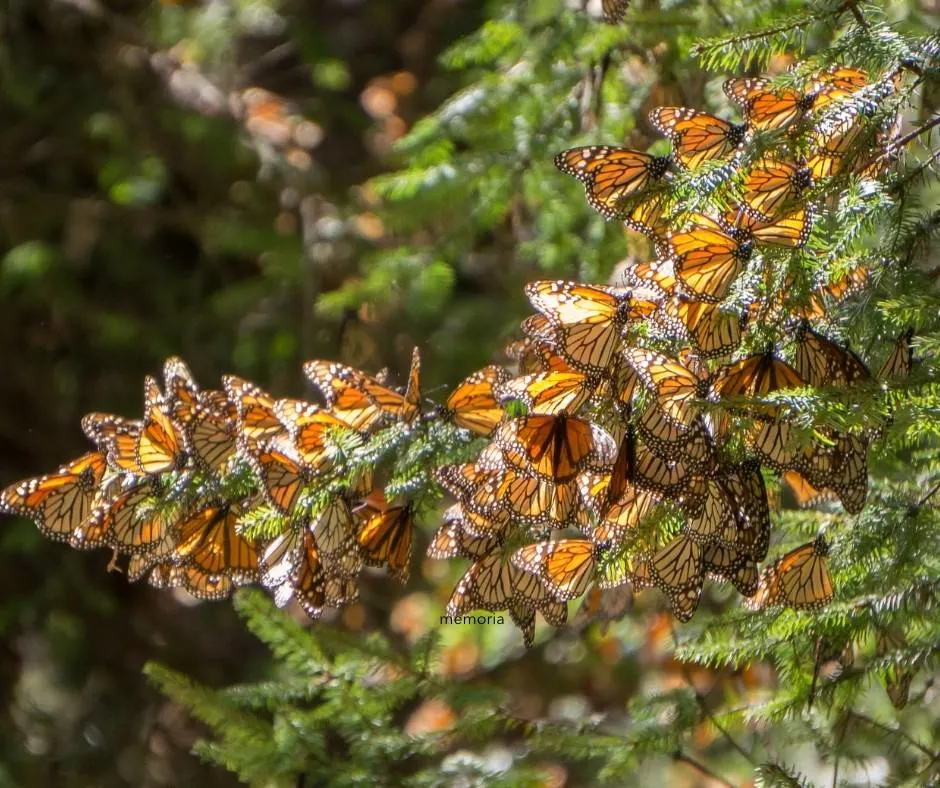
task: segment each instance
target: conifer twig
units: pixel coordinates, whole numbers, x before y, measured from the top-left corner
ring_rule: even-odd
[[[735,788],[735,785],[722,777],[708,767],[679,750],[673,754],[673,759],[678,762],[685,763],[707,777],[715,781],[728,788]]]
[[[917,502],[917,508],[924,506],[927,502],[931,498],[940,490],[940,480]]]
[[[842,10],[848,9],[853,15],[860,26],[867,31],[870,30],[870,26],[858,7],[855,0],[848,0]]]
[[[893,151],[898,151],[907,144],[925,132],[930,130],[940,124],[940,113],[939,113],[918,128],[897,140],[890,146]]]
[[[935,753],[930,750],[903,731],[898,728],[892,728],[869,717],[863,713],[850,708],[847,712],[848,716],[854,718],[886,733],[896,735],[913,747],[934,761],[940,758],[940,753]]]

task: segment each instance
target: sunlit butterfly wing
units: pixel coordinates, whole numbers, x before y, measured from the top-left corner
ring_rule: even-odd
[[[189,458],[185,433],[180,426],[171,416],[155,379],[148,375],[145,379],[145,404],[143,424],[138,438],[137,455],[137,463],[140,470],[145,473],[154,475],[174,470],[180,470],[185,466]]]
[[[210,506],[185,519],[178,527],[178,541],[175,554],[181,564],[210,576],[223,575],[237,584],[255,581],[258,577],[258,550],[255,542],[240,535],[236,529],[239,513],[230,506]]]
[[[275,403],[274,412],[286,429],[300,460],[306,465],[318,472],[330,467],[334,459],[329,440],[332,430],[350,429],[347,423],[330,412],[319,407],[301,400],[281,399]]]
[[[748,173],[743,185],[743,199],[746,206],[760,222],[769,222],[776,216],[792,211],[802,201],[803,195],[813,184],[811,167],[805,166],[798,166],[782,160],[768,158],[758,161]]]
[[[91,513],[96,491],[102,482],[106,469],[105,456],[100,452],[89,452],[61,466],[56,473],[41,476],[21,481],[8,486],[0,492],[0,511],[33,519],[42,534],[48,538],[66,542]]]
[[[366,563],[371,566],[386,566],[402,583],[406,583],[409,577],[414,525],[411,505],[405,505],[379,509],[367,506],[362,512],[357,512],[361,525],[356,538]]]
[[[71,545],[79,550],[107,546],[127,554],[148,554],[158,549],[165,540],[171,537],[174,522],[167,513],[147,503],[153,504],[158,491],[149,481],[141,481],[112,499],[98,504],[86,520],[72,535]]]
[[[829,545],[821,534],[813,542],[796,548],[764,569],[761,575],[757,592],[748,603],[749,608],[759,610],[769,606],[782,605],[800,609],[814,610],[824,606],[832,599],[834,592],[828,565]]]
[[[688,231],[671,233],[668,237],[668,244],[675,259],[674,266],[677,278],[684,288],[701,300],[711,302],[722,301],[727,295],[731,286],[743,269],[753,252],[753,241],[741,240],[721,230],[694,224]]]
[[[105,456],[108,465],[119,472],[140,473],[137,458],[137,448],[142,422],[137,420],[128,420],[116,415],[101,413],[89,413],[83,417],[81,423],[83,431]]]
[[[500,366],[490,365],[474,373],[464,380],[449,396],[446,403],[446,412],[455,424],[477,434],[490,435],[503,416],[503,411],[496,399],[494,391],[498,385],[509,378],[509,373]]]
[[[304,374],[321,391],[331,412],[355,430],[366,432],[384,423],[389,419],[401,417],[407,408],[405,396],[385,386],[361,371],[334,362],[315,360],[304,363]]]
[[[630,323],[649,317],[656,309],[655,294],[646,290],[625,290],[560,281],[538,281],[527,284],[525,290],[532,304],[547,320],[556,350],[572,368],[588,373],[603,373],[608,369],[612,356],[621,344],[621,331]]]
[[[525,572],[536,575],[556,601],[568,601],[584,594],[593,579],[597,547],[592,540],[584,539],[567,539],[551,542],[542,542],[526,546],[513,554],[512,561],[515,566]]]
[[[900,335],[892,351],[880,369],[878,375],[879,380],[888,380],[894,378],[905,378],[909,376],[912,368],[912,357],[911,342],[913,335],[913,329],[910,329]]]
[[[563,151],[555,156],[554,163],[559,170],[576,178],[584,185],[587,198],[592,208],[608,219],[623,219],[630,211],[625,207],[627,198],[643,192],[663,179],[670,169],[671,161],[670,157],[658,157],[637,151],[605,146],[586,146]]]
[[[804,94],[791,88],[774,89],[768,80],[759,78],[734,78],[725,82],[723,87],[727,97],[740,106],[750,127],[760,130],[782,129],[803,118],[813,108],[816,97],[815,93]]]
[[[812,386],[825,386],[846,387],[860,381],[866,381],[872,378],[870,371],[861,359],[851,351],[836,344],[812,329],[804,322],[797,331],[797,343],[793,366],[799,376]]]
[[[239,436],[252,442],[265,442],[284,433],[285,428],[274,412],[275,398],[254,384],[233,375],[224,375],[223,382],[225,391],[230,401],[236,408]]]
[[[595,386],[595,381],[582,373],[574,372],[543,372],[512,378],[498,385],[496,389],[497,397],[501,403],[516,399],[524,404],[528,413],[555,415],[562,411],[573,414],[590,398]]]
[[[674,156],[683,167],[694,169],[707,161],[725,159],[744,144],[746,136],[746,125],[730,123],[711,114],[683,107],[660,107],[651,111],[649,117],[652,124],[672,142]]]
[[[703,554],[704,550],[701,544],[684,535],[676,538],[651,557],[649,564],[650,573],[655,584],[667,596],[675,616],[681,621],[688,621],[697,609],[702,589],[704,574]]]
[[[263,492],[268,501],[284,513],[292,513],[305,486],[311,482],[313,477],[312,469],[287,452],[282,444],[275,441],[270,443],[258,446],[245,453],[262,484]]]

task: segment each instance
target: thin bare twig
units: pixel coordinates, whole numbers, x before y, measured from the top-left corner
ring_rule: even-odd
[[[878,722],[864,714],[850,709],[846,714],[862,722],[887,733],[896,735],[910,745],[935,762],[940,757],[940,753],[935,753],[924,746],[903,731],[898,728],[893,728]]]
[[[925,132],[930,130],[940,124],[940,114],[937,114],[923,125],[892,143],[890,147],[893,151],[898,151],[908,143]]]
[[[940,481],[938,481],[918,502],[916,506],[919,508],[925,505],[929,499],[939,491],[940,491]]]
[[[722,777],[708,767],[680,751],[676,751],[673,756],[674,760],[688,765],[697,771],[715,781],[728,788],[735,788],[735,784]]]

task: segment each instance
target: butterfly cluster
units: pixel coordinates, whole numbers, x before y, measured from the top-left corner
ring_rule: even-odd
[[[313,618],[325,605],[341,606],[358,598],[356,578],[364,565],[384,566],[407,581],[411,556],[412,514],[410,505],[390,506],[374,487],[368,466],[330,486],[325,483],[342,463],[342,436],[364,436],[392,420],[410,421],[417,413],[418,355],[415,351],[410,388],[403,395],[359,371],[327,361],[308,361],[304,370],[323,395],[325,407],[294,399],[276,399],[250,382],[229,374],[223,378],[223,390],[200,390],[184,361],[175,357],[165,361],[163,389],[153,377],[146,378],[143,419],[91,412],[82,419],[83,430],[97,448],[50,474],[10,485],[0,493],[0,510],[33,518],[43,534],[81,549],[110,548],[114,553],[113,565],[124,570],[131,581],[146,577],[153,586],[181,588],[202,599],[223,598],[240,584],[259,582],[271,589],[280,605],[294,597]],[[245,534],[244,524],[256,517],[279,518],[285,527],[274,539],[253,538]],[[323,494],[317,502],[305,497],[305,492],[320,486]]]
[[[814,609],[834,595],[823,536],[759,570],[771,542],[771,522],[764,471],[779,473],[804,507],[835,499],[852,515],[864,507],[868,485],[867,452],[873,434],[818,426],[814,435],[802,435],[773,396],[789,389],[850,387],[876,378],[855,354],[814,328],[835,304],[865,287],[869,270],[860,266],[791,300],[793,253],[804,248],[838,176],[874,177],[886,167],[887,123],[870,119],[897,87],[895,74],[874,82],[858,69],[835,67],[807,78],[803,86],[778,88],[766,79],[732,79],[725,84],[726,95],[743,110],[740,124],[689,108],[661,107],[649,119],[673,144],[669,156],[605,146],[578,147],[556,155],[555,166],[583,183],[589,204],[600,214],[652,239],[657,259],[628,265],[622,288],[562,281],[531,282],[525,290],[536,313],[522,323],[524,338],[507,349],[521,373],[511,379],[498,367],[482,371],[470,382],[490,420],[473,426],[491,438],[475,462],[439,469],[438,480],[457,501],[435,538],[434,556],[462,556],[474,561],[450,599],[448,612],[456,616],[472,608],[507,610],[529,638],[536,611],[554,625],[565,620],[568,601],[586,594],[594,607],[623,586],[660,588],[678,619],[689,620],[699,605],[705,578],[732,585],[756,609],[779,604]],[[700,168],[721,174],[714,194],[723,211],[691,211],[675,196],[677,176],[692,178]],[[905,375],[910,367],[910,334],[901,337],[878,377]],[[776,281],[783,286],[742,303],[741,280]],[[775,327],[791,337],[783,346],[758,342]],[[512,406],[498,422],[492,415],[492,401]],[[865,113],[844,99],[865,95]]]
[[[434,481],[453,499],[430,542],[429,558],[470,560],[448,603],[449,616],[474,610],[507,611],[531,644],[538,612],[554,627],[566,623],[569,601],[584,596],[589,610],[622,609],[623,592],[658,587],[678,619],[689,620],[698,607],[706,578],[732,585],[757,610],[774,604],[813,609],[833,597],[826,540],[822,536],[760,569],[772,538],[766,474],[779,474],[802,506],[837,500],[849,514],[862,510],[867,494],[867,452],[874,433],[819,426],[808,436],[788,418],[777,392],[809,388],[846,388],[909,373],[911,332],[903,335],[876,377],[855,353],[825,335],[820,326],[833,306],[866,286],[867,267],[806,287],[806,271],[789,259],[804,247],[840,176],[871,177],[887,165],[877,144],[888,132],[876,109],[897,87],[893,75],[874,82],[857,69],[833,68],[784,89],[760,79],[731,79],[725,92],[744,112],[741,124],[687,108],[657,108],[650,119],[673,144],[668,157],[597,145],[568,150],[555,157],[558,168],[583,182],[591,207],[652,239],[657,258],[629,265],[623,287],[540,280],[525,286],[534,312],[521,323],[523,338],[506,347],[507,363],[477,370],[432,409],[422,401],[418,349],[403,391],[352,367],[328,361],[307,361],[303,371],[323,402],[274,397],[246,380],[228,374],[219,390],[200,389],[182,359],[167,359],[162,382],[146,378],[142,419],[92,412],[81,423],[94,449],[49,474],[10,485],[0,493],[0,511],[31,517],[44,535],[82,549],[109,548],[130,579],[184,589],[200,598],[222,598],[242,583],[261,582],[282,606],[294,598],[311,617],[356,600],[363,567],[380,567],[407,583],[416,533],[416,498],[387,501],[373,461],[356,457],[388,431],[417,441],[432,424],[445,423],[466,444],[483,444],[473,460],[433,468]],[[721,211],[686,210],[675,184],[701,169],[718,174]],[[764,341],[774,331],[790,338],[780,346]],[[751,300],[754,282],[769,284]],[[276,533],[254,526],[275,522]]]

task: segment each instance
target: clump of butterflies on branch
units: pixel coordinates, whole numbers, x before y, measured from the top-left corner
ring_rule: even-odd
[[[909,374],[911,331],[883,350],[879,373],[825,332],[831,308],[866,289],[872,272],[867,264],[834,273],[832,264],[806,265],[815,218],[833,209],[850,180],[878,178],[888,167],[896,119],[882,109],[901,89],[897,72],[876,79],[855,68],[835,67],[783,84],[750,77],[728,80],[724,92],[743,112],[741,124],[689,108],[656,108],[650,120],[673,144],[668,157],[608,146],[579,147],[557,154],[556,166],[582,183],[593,209],[652,240],[656,259],[627,266],[623,287],[565,281],[533,281],[524,288],[535,312],[521,323],[523,337],[505,349],[507,363],[477,370],[437,405],[422,397],[417,348],[406,388],[329,360],[308,361],[303,372],[322,396],[320,404],[275,397],[242,378],[224,376],[221,390],[202,390],[180,358],[166,361],[162,384],[147,377],[142,420],[92,412],[81,425],[96,448],[50,474],[13,484],[2,491],[1,511],[33,518],[44,535],[80,549],[107,548],[129,579],[183,589],[200,598],[223,598],[240,584],[261,582],[282,606],[294,598],[311,617],[356,601],[364,567],[382,567],[404,583],[409,579],[417,520],[439,519],[426,554],[432,559],[469,559],[446,610],[454,617],[476,609],[507,612],[531,645],[537,612],[552,626],[565,625],[570,601],[584,596],[585,615],[602,615],[626,589],[658,588],[679,620],[688,621],[698,608],[706,579],[735,588],[752,608],[819,608],[834,596],[824,535],[767,563],[773,521],[767,485],[779,476],[801,506],[839,506],[856,515],[867,500],[869,446],[881,429],[802,428],[778,393],[811,388],[850,389]],[[406,453],[443,428],[467,461],[423,466],[424,478],[385,493],[389,456]],[[721,211],[693,209],[675,193],[701,173]],[[441,489],[455,502],[439,515]],[[763,286],[763,294],[747,304],[743,297]]]

